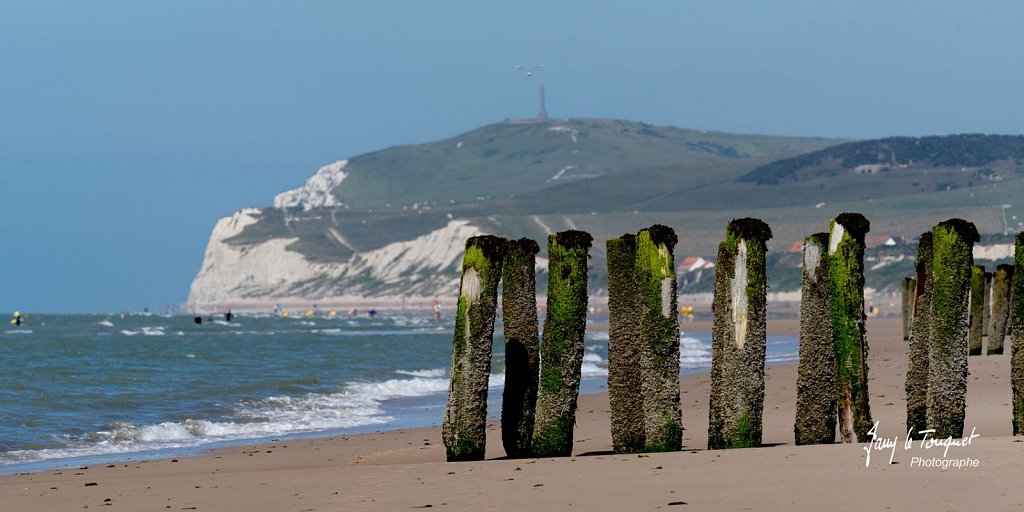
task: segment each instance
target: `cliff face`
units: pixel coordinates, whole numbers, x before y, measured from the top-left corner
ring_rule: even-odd
[[[275,301],[299,298],[317,300],[346,296],[452,296],[457,292],[459,264],[465,239],[484,233],[465,220],[452,220],[446,226],[409,241],[395,242],[367,252],[356,252],[345,262],[313,262],[287,248],[298,238],[271,239],[257,244],[235,245],[226,241],[257,221],[260,209],[248,208],[220,220],[214,229],[207,248],[203,265],[191,286],[188,304],[198,307],[229,303],[239,300],[260,300]]]

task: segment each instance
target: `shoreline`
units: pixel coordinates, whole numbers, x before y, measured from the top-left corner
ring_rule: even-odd
[[[156,447],[105,453],[92,453],[63,457],[45,458],[0,465],[0,476],[24,473],[35,473],[86,465],[107,464],[120,464],[143,460],[157,460],[186,457],[202,456],[219,449],[241,446],[255,446],[280,442],[292,442],[319,438],[357,435],[423,428],[440,428],[444,405],[434,422],[424,424],[399,418],[387,424],[369,424],[353,427],[271,434],[258,437],[223,439],[176,446]],[[607,393],[607,377],[588,377],[581,382],[580,395]],[[690,321],[683,324],[688,331],[710,336],[710,322],[700,321]],[[499,400],[491,400],[491,415],[496,422],[500,412],[500,394],[502,390],[498,387]],[[607,332],[608,326],[605,321],[587,325],[587,330],[593,332]],[[710,372],[709,368],[691,369],[683,368],[683,377]],[[769,365],[788,363],[769,363]]]
[[[900,440],[892,465],[887,464],[890,451],[873,451],[870,467],[865,467],[866,444],[799,446],[793,445],[796,363],[767,366],[763,448],[706,451],[708,372],[681,378],[684,433],[684,452],[619,456],[612,453],[607,393],[580,395],[573,456],[563,458],[505,459],[497,422],[488,422],[487,461],[446,463],[438,426],[220,447],[189,458],[136,461],[0,476],[0,491],[13,510],[75,510],[107,504],[131,510],[155,509],[240,510],[393,510],[431,506],[459,510],[547,510],[570,507],[634,510],[688,505],[700,510],[767,509],[805,509],[868,510],[890,507],[901,510],[948,510],[966,507],[994,510],[1020,509],[1024,500],[1014,493],[1024,442],[1010,435],[1009,355],[971,357],[966,436],[974,429],[979,436],[968,446],[951,448],[947,458],[940,449],[903,448],[905,411],[903,385],[906,351],[899,318],[868,319],[871,404],[879,435]],[[925,467],[913,460],[971,459],[979,462],[977,467]],[[797,333],[799,322],[795,319],[769,321],[771,334]],[[688,322],[683,329],[696,330],[700,322]]]

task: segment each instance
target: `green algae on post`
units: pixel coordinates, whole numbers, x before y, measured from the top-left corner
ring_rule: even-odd
[[[905,388],[907,412],[906,425],[910,438],[921,439],[923,435],[919,432],[927,429],[927,402],[929,349],[931,342],[931,324],[932,234],[928,232],[920,235],[917,256],[915,262],[917,287],[915,293],[913,320],[911,328]]]
[[[644,423],[645,450],[649,452],[679,451],[682,446],[682,432],[679,382],[680,356],[678,314],[675,267],[673,251],[678,239],[673,229],[662,225],[654,225],[639,232],[635,239],[636,247],[635,272],[641,295],[641,346],[640,357],[642,400]]]
[[[932,333],[929,354],[929,373],[927,397],[927,426],[935,431],[932,438],[962,437],[966,402],[969,314],[973,261],[972,248],[980,238],[974,224],[961,219],[950,219],[932,227],[932,297],[931,301]]]
[[[449,396],[442,432],[448,461],[461,461],[480,460],[484,459],[486,436],[486,410],[496,304],[506,243],[505,239],[493,236],[477,236],[466,240],[459,300],[455,323]]]
[[[725,239],[719,246],[713,305],[711,391],[709,412],[708,449],[753,447],[761,445],[766,339],[766,299],[767,289],[766,266],[767,240],[773,236],[768,225],[758,219],[744,218],[731,221],[727,226]]]
[[[804,238],[800,314],[799,361],[798,369],[796,415],[794,427],[796,445],[835,443],[836,417],[835,365],[829,304],[829,284],[827,258],[828,233],[818,233]]]
[[[548,250],[549,262],[547,308],[541,347],[541,368],[536,417],[533,434],[532,449],[533,455],[538,457],[571,455],[575,417],[581,373],[588,299],[587,288],[587,272],[588,252],[593,239],[589,233],[573,230],[548,235]]]
[[[913,304],[915,299],[916,279],[912,277],[908,277],[903,279],[901,290],[901,309],[903,328],[903,340],[907,342],[910,338],[910,331],[913,318]]]
[[[973,265],[971,273],[969,303],[969,322],[968,355],[982,355],[982,343],[983,323],[985,304],[985,271],[984,266],[977,265]]]
[[[514,458],[530,456],[539,377],[539,362],[538,321],[536,301],[536,255],[539,251],[539,245],[531,239],[523,238],[508,242],[503,264],[502,279],[503,283],[501,300],[503,315],[505,351],[505,383],[502,401],[501,424],[502,442],[507,455]]]
[[[870,228],[870,223],[863,215],[856,213],[842,213],[830,223],[829,252],[830,299],[835,357],[839,435],[843,443],[866,442],[872,423],[869,404],[867,356],[868,347],[865,335],[864,282],[864,270],[863,259],[865,246],[864,237]]]
[[[1011,336],[1011,380],[1013,411],[1012,425],[1014,436],[1024,435],[1024,233],[1018,233],[1015,238],[1015,245],[1014,266],[1012,280],[1010,324]]]
[[[639,453],[645,450],[642,380],[640,369],[642,299],[641,288],[636,276],[636,241],[634,235],[628,234],[618,238],[609,239],[606,244],[608,275],[608,305],[609,327],[608,356],[608,391],[610,407],[612,443],[615,453]]]
[[[997,266],[996,270],[993,275],[990,328],[987,351],[987,355],[997,355],[1004,353],[1004,341],[1008,329],[1012,282],[1014,271],[1014,265],[1002,264]]]

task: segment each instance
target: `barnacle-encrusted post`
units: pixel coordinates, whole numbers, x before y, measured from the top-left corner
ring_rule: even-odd
[[[992,302],[987,354],[991,355],[1002,354],[1004,350],[1004,342],[1008,329],[1012,282],[1014,274],[1014,265],[1002,264],[997,266],[996,270],[993,276],[992,293]]]
[[[639,370],[640,366],[642,305],[641,288],[636,275],[636,240],[633,234],[607,240],[609,338],[608,347],[608,390],[610,406],[612,443],[615,453],[639,453],[645,450],[643,399],[641,388],[642,374]]]
[[[762,419],[764,392],[764,373],[766,342],[766,297],[767,289],[766,264],[767,240],[771,238],[771,231],[768,225],[757,219],[745,218],[731,221],[727,227],[725,240],[719,246],[713,307],[711,395],[710,399],[708,445],[709,449],[735,448],[760,446],[762,438]]]
[[[828,233],[818,233],[804,238],[800,315],[800,328],[796,415],[794,431],[796,445],[833,443],[835,439],[836,416],[835,363],[829,303],[829,283],[827,257]]]
[[[677,236],[672,228],[661,225],[654,225],[639,232],[636,238],[636,274],[641,293],[641,362],[645,447],[647,452],[678,451],[682,446],[682,434],[679,379],[680,358],[677,294],[673,249],[677,242]]]
[[[929,354],[929,369],[927,427],[935,430],[933,438],[962,437],[966,402],[969,314],[973,259],[972,252],[973,244],[979,241],[979,235],[973,223],[960,219],[950,219],[933,227],[932,304],[932,336]]]
[[[494,323],[498,288],[501,276],[506,240],[493,236],[471,237],[466,241],[453,344],[449,397],[442,432],[448,461],[482,460],[485,454],[487,393],[490,373]]]
[[[906,426],[911,437],[917,439],[922,437],[921,431],[927,429],[927,401],[929,352],[931,337],[932,256],[932,232],[926,232],[919,236],[917,256],[915,261],[917,286],[915,295],[913,319],[908,354],[908,361],[905,384],[907,412]]]
[[[869,221],[859,213],[842,213],[831,222],[829,244],[830,303],[836,364],[837,406],[840,439],[844,442],[866,442],[872,423],[869,403],[868,382],[868,347],[865,335],[864,274],[863,258],[865,246],[864,236],[870,229]]]
[[[1019,232],[1015,238],[1015,250],[1011,297],[1011,318],[1010,322],[1011,336],[1011,381],[1013,408],[1013,436],[1024,435],[1024,232]]]
[[[502,441],[508,457],[524,457],[530,455],[537,397],[539,366],[538,320],[536,302],[535,264],[539,246],[535,241],[526,238],[508,242],[503,265],[502,305],[504,326],[505,358],[505,383],[503,395],[501,419]]]
[[[588,252],[593,239],[589,233],[571,230],[548,236],[549,270],[547,305],[541,348],[541,368],[536,417],[533,434],[532,450],[535,457],[571,455],[576,409],[581,375],[588,296],[587,291],[587,274]]]
[[[984,312],[986,299],[985,292],[985,271],[984,266],[978,265],[973,265],[971,270],[969,304],[969,340],[968,345],[969,355],[982,355],[982,340]]]
[[[903,339],[906,341],[910,339],[910,332],[913,318],[916,283],[916,279],[912,277],[907,277],[902,280],[901,294],[901,306],[903,330]]]

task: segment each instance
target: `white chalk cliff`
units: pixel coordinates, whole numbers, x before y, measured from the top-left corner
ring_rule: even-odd
[[[245,226],[255,223],[262,212],[256,208],[247,208],[219,221],[210,237],[201,270],[192,283],[188,303],[198,307],[247,300],[327,299],[344,296],[451,296],[457,293],[462,251],[466,239],[483,233],[465,220],[450,220],[446,226],[411,240],[391,243],[380,248],[352,255],[347,261],[338,263],[309,262],[302,254],[286,249],[296,238],[271,239],[261,243],[241,245],[228,244],[226,240],[240,233]]]
[[[320,207],[342,206],[342,202],[332,193],[348,175],[343,170],[347,164],[348,160],[341,160],[322,167],[312,176],[308,179],[302,187],[284,192],[274,197],[274,208],[300,208],[305,211]]]

